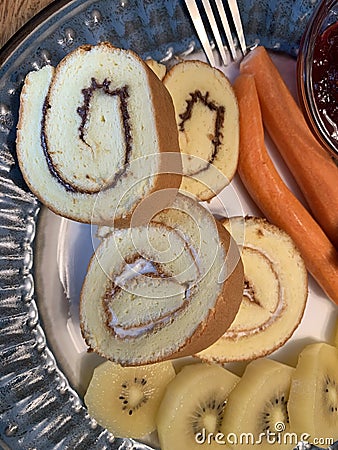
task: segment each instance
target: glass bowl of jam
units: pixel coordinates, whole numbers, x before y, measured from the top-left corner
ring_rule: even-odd
[[[302,39],[297,60],[298,80],[298,88],[300,103],[310,127],[318,139],[334,156],[338,158],[338,0],[321,0],[313,13]]]

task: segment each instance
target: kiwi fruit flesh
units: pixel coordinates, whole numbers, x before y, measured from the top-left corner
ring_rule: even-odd
[[[157,414],[157,429],[161,450],[195,450],[203,448],[213,450],[227,448],[225,445],[226,437],[220,434],[228,396],[230,392],[239,381],[239,377],[220,366],[215,364],[195,363],[184,366],[177,375],[174,380],[169,383]]]
[[[107,361],[95,368],[93,375],[84,398],[90,416],[114,435],[118,437],[144,438],[156,429],[155,419],[157,411],[167,385],[176,375],[172,362],[163,362],[150,365],[135,367],[123,367],[111,361]]]
[[[282,436],[290,432],[290,427],[287,406],[292,375],[294,368],[276,361],[265,358],[254,360],[248,364],[241,379],[229,395],[227,406],[224,414],[222,431],[228,438],[231,447],[238,450],[255,448],[263,450],[267,450],[275,448],[288,450],[297,444],[290,441]]]
[[[313,438],[320,439],[332,438],[338,440],[338,348],[323,342],[317,342],[319,343],[309,344],[300,352],[297,365],[294,373],[292,377],[289,402],[288,406],[291,426],[299,435],[303,433],[309,434],[309,441],[313,443]]]

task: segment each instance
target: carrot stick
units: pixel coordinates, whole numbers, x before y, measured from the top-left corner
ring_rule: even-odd
[[[338,168],[325,150],[313,135],[308,126],[301,111],[284,82],[279,72],[264,47],[257,47],[241,63],[241,73],[250,73],[254,75],[262,112],[264,125],[298,184],[306,200],[313,215],[334,245],[338,248]]]
[[[264,143],[264,132],[259,101],[253,76],[246,74],[240,74],[235,81],[234,86],[238,101],[240,116],[240,146],[238,170],[240,177],[249,193],[268,220],[286,231],[293,239],[300,252],[309,271],[331,300],[338,304],[338,253],[318,224],[283,182],[269,156]]]

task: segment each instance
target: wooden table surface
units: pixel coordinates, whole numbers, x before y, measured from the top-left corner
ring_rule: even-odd
[[[25,23],[48,4],[52,2],[52,0],[0,0],[0,49],[8,39]]]

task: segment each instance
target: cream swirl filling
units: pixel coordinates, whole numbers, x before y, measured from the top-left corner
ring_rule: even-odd
[[[253,246],[247,245],[243,247],[242,258],[245,269],[245,283],[243,295],[243,300],[239,311],[233,323],[227,331],[224,336],[228,338],[237,338],[243,336],[247,336],[261,332],[273,324],[285,308],[285,300],[281,283],[273,262],[267,253]]]
[[[187,308],[193,296],[194,288],[200,275],[196,249],[192,248],[184,239],[182,234],[171,228],[167,227],[171,234],[171,242],[173,246],[173,259],[163,262],[158,262],[136,253],[128,256],[118,274],[111,276],[106,288],[102,303],[105,319],[105,326],[112,335],[119,339],[133,339],[152,332],[172,321]]]
[[[277,272],[271,259],[268,254],[259,249],[245,245],[243,249],[242,258],[245,269],[245,282],[243,296],[243,300],[238,313],[234,321],[225,334],[225,337],[232,338],[237,338],[243,336],[247,336],[261,332],[273,324],[282,312],[285,307],[285,301],[282,286]]]

